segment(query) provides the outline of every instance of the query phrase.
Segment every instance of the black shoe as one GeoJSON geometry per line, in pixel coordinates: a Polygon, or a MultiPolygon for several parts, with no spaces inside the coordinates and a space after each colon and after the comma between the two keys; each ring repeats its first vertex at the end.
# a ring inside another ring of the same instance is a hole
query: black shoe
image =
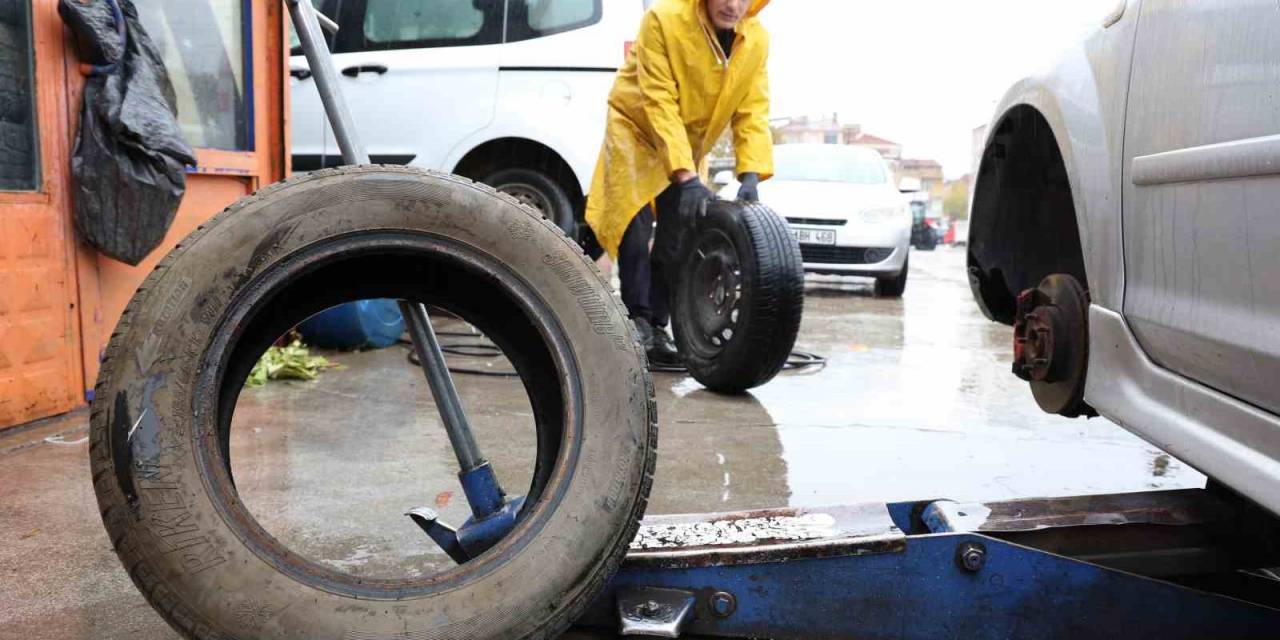
{"type": "Polygon", "coordinates": [[[645,350],[650,365],[660,367],[681,367],[683,363],[676,347],[664,329],[656,328],[647,320],[642,318],[633,319],[637,333],[637,339],[645,350]]]}

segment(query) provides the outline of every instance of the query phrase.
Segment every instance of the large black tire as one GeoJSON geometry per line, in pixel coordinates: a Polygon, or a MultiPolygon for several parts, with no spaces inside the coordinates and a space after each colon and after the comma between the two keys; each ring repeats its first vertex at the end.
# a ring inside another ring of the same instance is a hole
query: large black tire
{"type": "Polygon", "coordinates": [[[875,284],[875,296],[880,297],[899,298],[904,295],[907,284],[909,272],[909,254],[900,272],[894,276],[882,278],[877,278],[875,284]]]}
{"type": "Polygon", "coordinates": [[[710,390],[725,393],[738,393],[768,382],[782,370],[794,346],[800,328],[804,299],[804,273],[800,250],[783,217],[764,205],[716,200],[709,203],[706,216],[698,222],[696,234],[678,270],[673,285],[672,321],[676,342],[691,375],[710,390]]]}
{"type": "Polygon", "coordinates": [[[622,305],[574,244],[528,208],[471,181],[405,167],[359,167],[316,171],[270,187],[233,205],[187,238],[146,278],[120,320],[106,352],[92,410],[90,455],[95,490],[109,538],[135,583],[160,614],[187,638],[553,638],[597,596],[620,562],[643,514],[655,461],[656,419],[651,380],[622,305]],[[528,501],[515,530],[482,556],[446,573],[419,580],[359,579],[297,555],[267,534],[236,497],[226,453],[231,411],[248,370],[271,339],[301,318],[350,298],[402,297],[440,306],[474,323],[505,350],[526,385],[538,427],[538,456],[554,447],[553,463],[537,465],[528,501]]]}
{"type": "Polygon", "coordinates": [[[513,197],[522,203],[536,210],[558,227],[567,235],[572,237],[576,231],[574,209],[566,192],[560,185],[543,173],[534,169],[513,168],[497,171],[481,181],[513,197]]]}

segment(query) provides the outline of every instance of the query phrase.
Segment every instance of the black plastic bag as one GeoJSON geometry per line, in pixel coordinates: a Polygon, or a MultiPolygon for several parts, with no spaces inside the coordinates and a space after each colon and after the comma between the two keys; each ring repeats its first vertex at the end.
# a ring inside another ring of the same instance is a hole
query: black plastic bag
{"type": "Polygon", "coordinates": [[[137,265],[162,242],[185,192],[185,167],[196,163],[192,149],[185,143],[176,119],[176,100],[172,83],[159,53],[142,27],[132,0],[59,0],[59,13],[75,34],[85,63],[96,66],[85,86],[80,125],[72,158],[75,224],[83,239],[106,255],[131,265],[137,265]],[[117,17],[123,17],[124,31],[120,33],[117,17]]]}

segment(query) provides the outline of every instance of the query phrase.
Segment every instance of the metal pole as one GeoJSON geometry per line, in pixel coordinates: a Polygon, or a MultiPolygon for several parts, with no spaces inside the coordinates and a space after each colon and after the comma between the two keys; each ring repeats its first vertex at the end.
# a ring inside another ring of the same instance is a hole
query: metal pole
{"type": "Polygon", "coordinates": [[[356,134],[353,121],[338,84],[337,74],[335,70],[314,9],[309,0],[284,0],[290,11],[294,26],[324,107],[342,154],[344,165],[368,165],[370,161],[367,151],[356,134]]]}
{"type": "MultiPolygon", "coordinates": [[[[488,538],[509,531],[520,505],[519,501],[508,503],[492,469],[482,457],[467,420],[458,394],[424,305],[401,300],[399,305],[461,470],[459,476],[476,521],[484,520],[500,512],[506,514],[485,527],[485,532],[475,534],[477,548],[486,548],[488,538]]],[[[289,9],[302,48],[307,59],[321,99],[343,157],[344,165],[368,165],[370,161],[366,150],[356,134],[353,121],[342,94],[327,46],[322,36],[316,13],[309,0],[284,0],[289,9]]]]}
{"type": "Polygon", "coordinates": [[[467,420],[460,400],[426,310],[423,304],[400,301],[400,307],[420,362],[425,373],[447,433],[458,460],[462,473],[470,472],[485,463],[481,455],[467,420]]]}

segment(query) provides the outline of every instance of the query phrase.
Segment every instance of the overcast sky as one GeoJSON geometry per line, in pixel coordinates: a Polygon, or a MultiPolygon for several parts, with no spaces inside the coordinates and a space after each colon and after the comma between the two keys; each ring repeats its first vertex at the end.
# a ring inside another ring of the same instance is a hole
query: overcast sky
{"type": "Polygon", "coordinates": [[[772,37],[770,72],[773,117],[838,113],[842,122],[862,125],[864,131],[901,143],[907,157],[933,158],[943,163],[948,178],[958,177],[969,170],[972,128],[989,121],[995,103],[1015,80],[1042,67],[1104,19],[1117,0],[774,0],[761,16],[772,37]]]}

